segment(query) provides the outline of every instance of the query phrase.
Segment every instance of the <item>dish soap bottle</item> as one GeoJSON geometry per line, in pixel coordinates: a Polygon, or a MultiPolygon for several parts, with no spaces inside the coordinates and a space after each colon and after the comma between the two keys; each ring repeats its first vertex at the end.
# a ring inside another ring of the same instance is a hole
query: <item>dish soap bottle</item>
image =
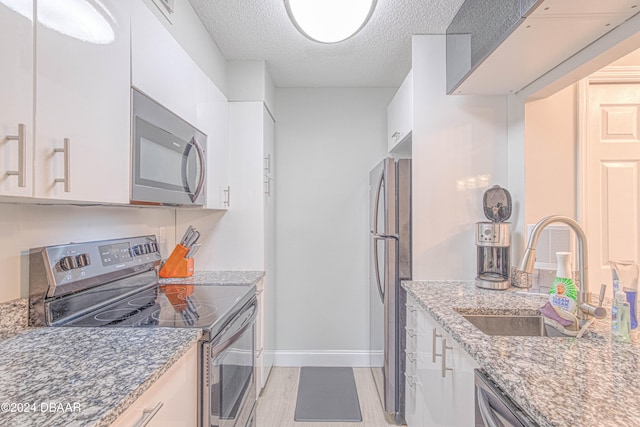
{"type": "Polygon", "coordinates": [[[571,252],[556,252],[556,255],[558,267],[555,279],[549,292],[549,300],[552,305],[574,314],[577,312],[577,300],[578,290],[572,278],[571,269],[571,252]]]}

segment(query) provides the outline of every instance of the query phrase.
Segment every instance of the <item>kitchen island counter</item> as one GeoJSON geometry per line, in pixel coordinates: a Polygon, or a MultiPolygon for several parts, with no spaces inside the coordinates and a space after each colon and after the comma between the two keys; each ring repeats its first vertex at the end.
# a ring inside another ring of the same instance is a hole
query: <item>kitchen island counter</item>
{"type": "MultiPolygon", "coordinates": [[[[26,327],[26,299],[4,303],[1,311],[6,317],[0,332],[0,426],[68,426],[97,427],[108,426],[138,398],[197,342],[201,333],[200,329],[113,327],[92,328],[82,327],[52,327],[32,328],[26,327]]],[[[226,272],[202,271],[187,279],[161,279],[162,284],[175,283],[217,285],[233,284],[254,285],[264,276],[263,272],[230,271],[226,272]]]]}
{"type": "Polygon", "coordinates": [[[496,336],[486,335],[461,316],[458,311],[473,313],[536,313],[548,298],[521,294],[513,290],[499,291],[477,289],[472,282],[428,281],[405,281],[403,286],[419,303],[518,405],[540,426],[640,426],[640,404],[637,399],[637,391],[640,386],[640,344],[611,341],[610,320],[595,321],[583,338],[496,336]]]}

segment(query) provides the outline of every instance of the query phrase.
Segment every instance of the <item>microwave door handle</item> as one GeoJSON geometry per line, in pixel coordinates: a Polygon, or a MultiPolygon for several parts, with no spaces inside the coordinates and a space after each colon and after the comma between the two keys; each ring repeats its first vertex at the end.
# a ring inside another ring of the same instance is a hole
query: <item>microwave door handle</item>
{"type": "Polygon", "coordinates": [[[193,203],[196,201],[202,191],[205,182],[206,174],[206,165],[205,161],[204,152],[201,146],[195,137],[192,137],[190,142],[196,149],[200,166],[200,170],[198,182],[194,193],[190,197],[193,203]]]}

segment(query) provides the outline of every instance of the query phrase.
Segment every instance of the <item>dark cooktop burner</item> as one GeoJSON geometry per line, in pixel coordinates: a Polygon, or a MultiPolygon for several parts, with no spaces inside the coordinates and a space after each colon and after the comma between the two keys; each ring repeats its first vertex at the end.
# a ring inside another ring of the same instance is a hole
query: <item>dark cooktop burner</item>
{"type": "Polygon", "coordinates": [[[210,285],[156,284],[141,291],[132,294],[130,293],[99,309],[94,310],[89,314],[64,323],[63,326],[84,326],[97,327],[101,326],[122,327],[196,327],[205,329],[209,328],[231,312],[232,308],[247,298],[250,285],[210,285]]]}
{"type": "Polygon", "coordinates": [[[95,320],[101,322],[107,322],[120,321],[138,315],[140,312],[140,310],[134,310],[123,308],[124,309],[119,309],[115,309],[109,310],[98,313],[94,317],[95,320]]]}

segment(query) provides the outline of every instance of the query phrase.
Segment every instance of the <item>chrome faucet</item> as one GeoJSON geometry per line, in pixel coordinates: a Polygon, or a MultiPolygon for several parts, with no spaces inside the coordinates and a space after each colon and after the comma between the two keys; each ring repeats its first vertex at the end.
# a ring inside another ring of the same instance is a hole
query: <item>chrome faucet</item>
{"type": "Polygon", "coordinates": [[[585,320],[588,315],[603,319],[606,315],[606,310],[601,307],[595,307],[588,304],[588,274],[587,261],[588,257],[586,236],[580,225],[574,220],[565,216],[553,215],[544,218],[535,225],[529,239],[528,244],[518,270],[530,274],[533,272],[535,261],[536,249],[540,234],[545,227],[552,223],[563,223],[569,226],[575,232],[578,242],[578,251],[577,255],[579,274],[579,288],[577,305],[580,309],[578,317],[585,320]]]}

